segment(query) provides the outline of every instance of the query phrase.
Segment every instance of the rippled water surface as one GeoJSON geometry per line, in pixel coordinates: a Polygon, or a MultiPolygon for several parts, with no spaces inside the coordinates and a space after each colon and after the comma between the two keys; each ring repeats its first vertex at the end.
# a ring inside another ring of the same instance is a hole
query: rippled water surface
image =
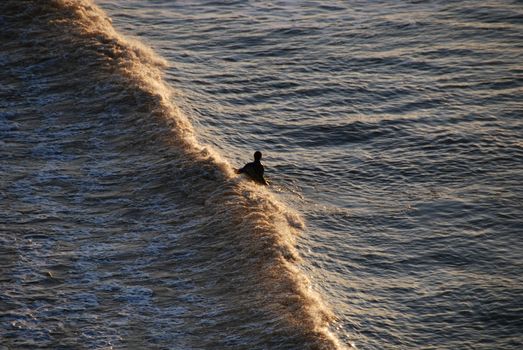
{"type": "Polygon", "coordinates": [[[1,19],[6,45],[1,52],[0,163],[0,342],[8,348],[159,348],[304,349],[356,347],[362,349],[520,349],[523,345],[523,240],[520,233],[523,227],[523,7],[520,1],[304,1],[252,2],[96,0],[113,25],[86,1],[47,8],[36,1],[6,1],[1,19]],[[234,176],[231,169],[249,161],[254,150],[262,150],[270,189],[262,189],[234,176]]]}

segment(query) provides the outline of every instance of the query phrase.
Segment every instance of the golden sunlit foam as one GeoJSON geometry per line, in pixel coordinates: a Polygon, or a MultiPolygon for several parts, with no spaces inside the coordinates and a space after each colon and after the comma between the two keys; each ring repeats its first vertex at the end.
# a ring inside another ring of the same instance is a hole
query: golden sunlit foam
{"type": "Polygon", "coordinates": [[[99,89],[105,84],[122,87],[122,94],[103,96],[105,109],[112,103],[124,103],[130,122],[140,126],[145,132],[139,137],[121,138],[120,147],[146,146],[152,142],[168,147],[176,165],[177,188],[182,194],[186,204],[204,212],[207,220],[197,223],[193,236],[183,238],[186,244],[199,252],[194,264],[200,266],[199,272],[211,281],[218,281],[209,293],[228,298],[230,304],[238,303],[246,310],[259,309],[272,316],[275,323],[286,333],[297,336],[310,349],[340,349],[345,347],[328,328],[335,317],[320,295],[311,288],[311,282],[299,267],[300,258],[296,248],[296,237],[306,225],[300,215],[278,201],[270,191],[236,177],[230,164],[211,147],[198,143],[193,126],[188,119],[172,101],[173,90],[163,81],[163,69],[169,64],[138,40],[125,38],[113,29],[110,19],[89,0],[60,0],[38,5],[50,13],[48,20],[57,32],[63,32],[63,40],[75,39],[78,60],[90,65],[90,74],[104,77],[99,89]],[[229,258],[221,262],[219,252],[229,258]],[[233,276],[223,280],[223,275],[233,276]],[[207,238],[212,244],[204,243],[207,238]]]}

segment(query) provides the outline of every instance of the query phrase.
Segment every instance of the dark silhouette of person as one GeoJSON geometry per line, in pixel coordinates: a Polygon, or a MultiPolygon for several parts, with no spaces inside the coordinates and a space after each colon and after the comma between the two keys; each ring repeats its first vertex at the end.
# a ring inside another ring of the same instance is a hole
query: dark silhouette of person
{"type": "Polygon", "coordinates": [[[254,152],[254,162],[247,163],[243,168],[235,170],[238,175],[244,173],[254,181],[260,184],[266,185],[267,187],[268,183],[263,176],[264,172],[264,168],[260,161],[262,157],[262,153],[259,151],[254,152]]]}

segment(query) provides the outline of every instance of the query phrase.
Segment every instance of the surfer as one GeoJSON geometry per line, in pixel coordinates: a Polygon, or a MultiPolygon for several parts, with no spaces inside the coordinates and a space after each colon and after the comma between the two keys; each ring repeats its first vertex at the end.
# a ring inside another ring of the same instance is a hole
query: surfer
{"type": "Polygon", "coordinates": [[[247,175],[254,181],[260,184],[266,185],[267,187],[268,183],[263,176],[264,172],[264,168],[260,161],[262,157],[262,153],[259,151],[254,152],[254,162],[247,163],[243,168],[235,170],[238,175],[244,173],[247,175]]]}

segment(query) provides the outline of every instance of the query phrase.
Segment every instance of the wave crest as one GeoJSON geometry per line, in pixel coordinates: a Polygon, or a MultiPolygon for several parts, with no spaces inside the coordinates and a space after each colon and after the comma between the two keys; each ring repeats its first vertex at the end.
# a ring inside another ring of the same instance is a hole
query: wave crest
{"type": "MultiPolygon", "coordinates": [[[[193,126],[172,101],[173,90],[163,81],[163,70],[169,63],[138,41],[124,37],[115,31],[107,15],[89,0],[20,1],[5,1],[0,8],[5,17],[5,62],[20,80],[13,83],[13,89],[31,91],[39,97],[31,100],[44,116],[60,115],[64,123],[88,123],[90,131],[77,143],[95,145],[122,157],[124,153],[129,159],[124,162],[130,169],[118,169],[120,179],[123,175],[128,181],[141,180],[130,190],[145,202],[156,196],[168,196],[176,209],[174,224],[179,233],[175,249],[192,253],[178,255],[174,258],[176,273],[195,284],[201,294],[224,310],[206,314],[216,326],[196,329],[214,335],[207,344],[202,338],[202,347],[226,346],[231,332],[251,343],[251,348],[271,346],[286,348],[335,349],[344,347],[328,329],[334,316],[318,294],[312,291],[309,280],[298,265],[300,259],[294,241],[305,224],[300,216],[282,204],[267,190],[235,178],[230,164],[212,149],[197,142],[193,126]],[[147,164],[136,164],[133,157],[142,160],[147,164]],[[244,324],[254,325],[252,330],[244,324]]],[[[124,217],[132,217],[132,212],[125,207],[119,207],[124,217]]],[[[108,159],[107,164],[113,164],[116,160],[108,159]]]]}

